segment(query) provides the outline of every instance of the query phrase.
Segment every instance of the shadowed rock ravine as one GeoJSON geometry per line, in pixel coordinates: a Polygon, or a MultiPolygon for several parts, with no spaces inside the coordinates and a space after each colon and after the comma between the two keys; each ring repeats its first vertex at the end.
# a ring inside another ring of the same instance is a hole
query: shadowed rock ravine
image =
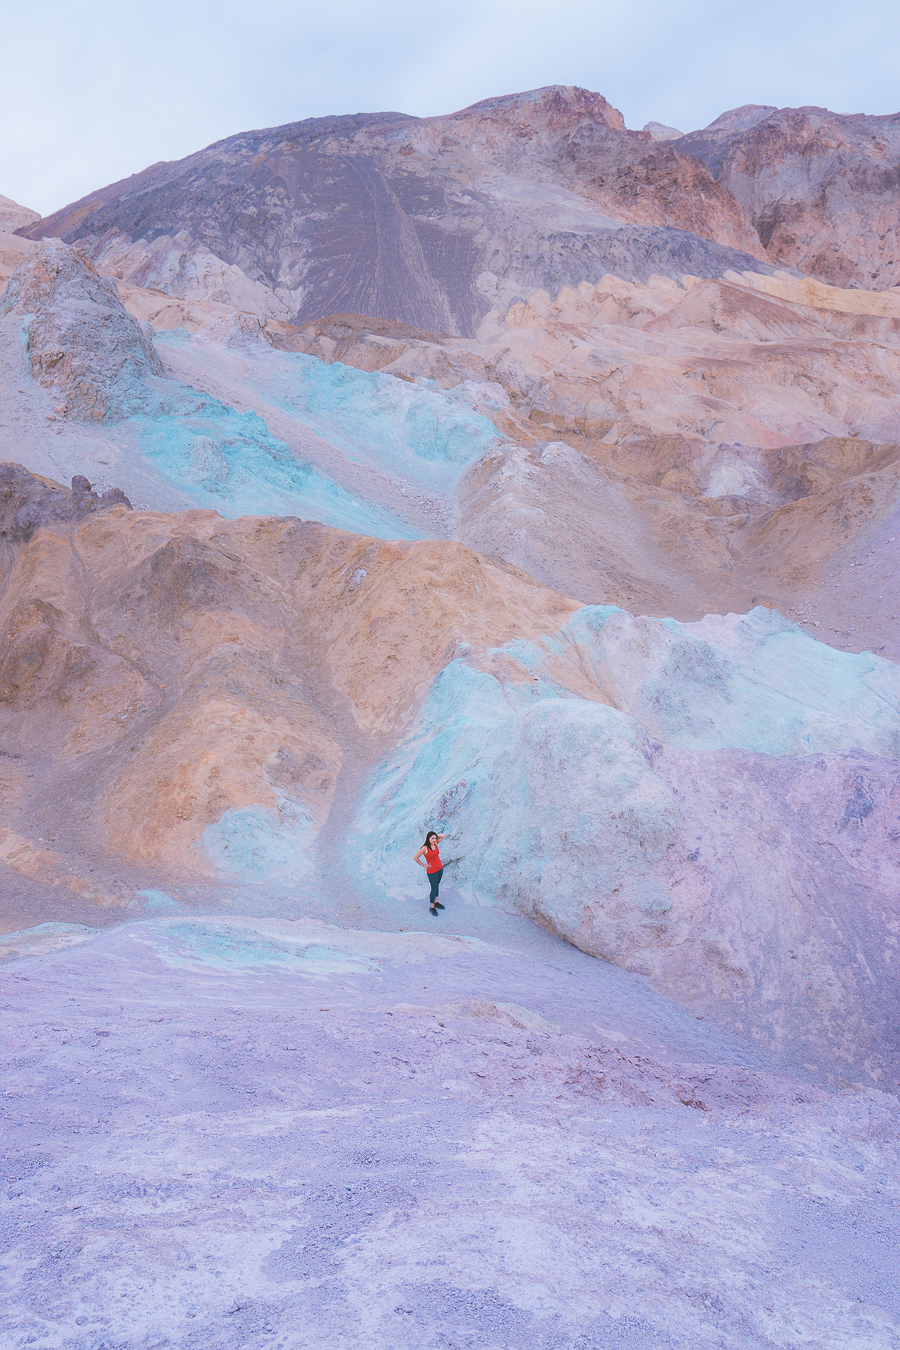
{"type": "Polygon", "coordinates": [[[747,105],[688,135],[655,122],[635,133],[601,95],[556,85],[425,120],[394,113],[326,118],[240,135],[97,192],[45,221],[0,198],[0,1020],[8,1052],[0,1110],[0,1344],[51,1350],[394,1350],[896,1350],[900,1046],[900,293],[895,288],[896,120],[747,105]],[[441,832],[440,910],[413,856],[429,829],[441,832]]]}

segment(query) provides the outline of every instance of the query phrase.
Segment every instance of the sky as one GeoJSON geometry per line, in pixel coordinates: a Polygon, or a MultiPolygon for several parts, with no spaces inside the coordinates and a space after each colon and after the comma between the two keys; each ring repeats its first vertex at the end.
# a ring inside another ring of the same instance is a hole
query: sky
{"type": "Polygon", "coordinates": [[[340,4],[291,0],[90,0],[19,2],[0,15],[0,193],[46,215],[94,190],[161,160],[174,160],[239,131],[336,113],[394,110],[422,116],[452,112],[480,99],[552,84],[578,85],[600,92],[622,111],[630,128],[654,120],[689,131],[706,125],[723,111],[748,103],[826,106],[837,112],[892,113],[900,110],[900,7],[899,0],[746,0],[513,0],[453,0],[452,5],[406,0],[375,6],[371,0],[341,0],[340,4]]]}

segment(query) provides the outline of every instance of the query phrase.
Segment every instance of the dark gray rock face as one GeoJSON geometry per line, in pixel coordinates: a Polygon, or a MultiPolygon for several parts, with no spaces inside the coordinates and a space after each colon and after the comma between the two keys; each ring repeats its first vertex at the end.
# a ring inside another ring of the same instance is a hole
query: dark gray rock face
{"type": "Polygon", "coordinates": [[[447,118],[417,119],[395,113],[312,120],[231,137],[177,163],[156,165],[22,231],[32,238],[57,236],[85,251],[106,273],[182,296],[212,298],[297,323],[343,311],[386,318],[432,331],[472,335],[484,314],[542,286],[551,291],[610,273],[642,281],[652,274],[719,276],[727,269],[766,268],[751,252],[761,252],[746,214],[698,161],[624,128],[621,117],[598,94],[556,87],[485,102],[447,118]]]}
{"type": "Polygon", "coordinates": [[[131,509],[131,503],[120,489],[114,488],[99,496],[85,477],[76,474],[68,488],[31,473],[20,465],[11,463],[0,463],[0,547],[5,552],[27,542],[39,528],[50,524],[78,522],[94,512],[121,505],[131,509]]]}

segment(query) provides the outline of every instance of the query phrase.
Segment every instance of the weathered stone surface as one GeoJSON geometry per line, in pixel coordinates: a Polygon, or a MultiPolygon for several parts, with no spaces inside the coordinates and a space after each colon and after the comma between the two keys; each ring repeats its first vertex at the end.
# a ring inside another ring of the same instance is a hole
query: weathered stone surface
{"type": "Polygon", "coordinates": [[[676,128],[654,121],[648,121],[643,128],[654,140],[661,141],[667,141],[679,139],[685,134],[676,128]]]}
{"type": "Polygon", "coordinates": [[[480,406],[507,437],[467,470],[456,491],[456,534],[478,550],[495,551],[549,584],[586,601],[608,600],[628,608],[689,618],[713,610],[746,609],[760,597],[805,620],[840,645],[867,646],[900,657],[897,607],[877,600],[897,593],[900,473],[900,299],[892,292],[847,291],[788,276],[729,275],[720,281],[634,285],[609,276],[597,287],[566,288],[553,298],[544,291],[486,320],[476,341],[442,337],[344,315],[309,324],[278,343],[344,363],[482,392],[480,406]],[[860,590],[861,567],[871,580],[860,590]]]}
{"type": "Polygon", "coordinates": [[[425,932],[400,906],[383,911],[379,925],[237,914],[192,914],[159,891],[148,894],[144,920],[108,931],[50,924],[6,937],[7,951],[75,946],[4,969],[4,1202],[16,1243],[0,1306],[0,1336],[6,1344],[138,1345],[152,1334],[183,1350],[261,1350],[278,1335],[293,1347],[414,1349],[482,1343],[494,1350],[736,1350],[824,1346],[833,1350],[894,1350],[900,1307],[896,1278],[899,1103],[877,1088],[823,1088],[802,1068],[773,1073],[761,1048],[730,1037],[648,992],[645,981],[585,956],[524,921],[456,905],[443,916],[453,933],[425,932]]]}
{"type": "MultiPolygon", "coordinates": [[[[51,814],[82,835],[88,830],[102,854],[134,865],[208,875],[292,878],[309,874],[314,836],[326,819],[345,751],[365,759],[379,739],[406,725],[432,678],[461,643],[487,645],[556,628],[578,606],[510,568],[451,543],[388,544],[286,519],[226,521],[209,511],[167,516],[115,507],[81,520],[76,508],[44,515],[44,527],[19,544],[2,582],[0,696],[4,704],[4,744],[12,757],[9,790],[25,822],[36,809],[51,814]]],[[[37,482],[30,497],[40,504],[43,493],[65,493],[37,482]]]]}
{"type": "Polygon", "coordinates": [[[474,340],[346,314],[292,329],[209,302],[192,304],[129,288],[128,304],[157,323],[167,380],[137,362],[117,370],[130,336],[148,337],[108,296],[92,298],[97,279],[72,249],[66,286],[34,297],[34,333],[56,333],[74,312],[79,361],[72,415],[79,417],[83,390],[110,392],[117,411],[143,410],[122,425],[128,439],[106,430],[86,462],[60,402],[42,407],[21,384],[20,320],[7,301],[3,350],[10,454],[27,426],[30,446],[53,442],[32,464],[49,474],[68,452],[68,471],[123,484],[131,498],[148,505],[209,507],[228,514],[280,512],[388,538],[456,537],[481,552],[498,554],[554,588],[584,601],[688,619],[765,600],[841,645],[900,655],[900,622],[894,608],[878,599],[896,591],[899,414],[897,353],[900,304],[893,292],[847,291],[783,274],[729,273],[719,281],[628,283],[610,276],[598,285],[538,293],[488,318],[474,340]],[[90,333],[112,331],[126,321],[112,369],[90,333]]]}
{"type": "Polygon", "coordinates": [[[447,835],[440,852],[457,886],[532,916],[583,949],[645,975],[679,1003],[753,1037],[777,1057],[813,1062],[824,1072],[868,1077],[896,1091],[897,923],[900,888],[900,772],[900,670],[889,661],[834,652],[766,609],[684,625],[585,607],[558,634],[537,644],[517,641],[485,657],[465,656],[448,665],[435,681],[413,733],[377,767],[350,838],[369,879],[395,894],[402,889],[405,842],[432,827],[447,835]]]}
{"type": "Polygon", "coordinates": [[[439,331],[472,335],[486,312],[541,287],[551,292],[611,274],[642,282],[652,275],[719,277],[729,267],[786,265],[835,285],[883,289],[899,282],[897,163],[900,159],[900,116],[837,115],[825,109],[749,105],[724,113],[705,129],[683,135],[656,122],[636,133],[601,96],[579,88],[553,87],[488,100],[449,116],[419,119],[393,113],[317,119],[230,138],[175,164],[156,165],[20,230],[33,239],[53,235],[81,244],[105,270],[136,286],[151,286],[187,300],[222,302],[294,324],[333,313],[354,312],[439,331]]]}
{"type": "Polygon", "coordinates": [[[112,489],[99,496],[84,476],[75,476],[69,489],[30,473],[17,464],[0,464],[0,535],[10,546],[27,542],[38,528],[53,522],[79,521],[92,512],[116,505],[131,507],[121,490],[112,489]]]}
{"type": "Polygon", "coordinates": [[[672,144],[677,151],[697,156],[710,167],[718,182],[748,211],[768,256],[775,264],[791,266],[836,286],[856,286],[879,290],[900,283],[900,113],[889,116],[840,115],[818,107],[779,110],[751,107],[725,115],[703,131],[693,133],[672,144]]]}
{"type": "MultiPolygon", "coordinates": [[[[445,851],[454,881],[486,901],[527,912],[592,954],[648,973],[671,997],[736,1029],[750,1026],[775,1055],[799,1054],[881,1082],[891,1073],[892,904],[897,892],[895,762],[900,736],[900,683],[892,662],[835,652],[767,610],[684,625],[581,607],[514,569],[454,543],[386,543],[285,519],[223,520],[210,511],[169,516],[114,507],[73,520],[63,511],[18,543],[3,580],[0,631],[6,829],[0,859],[22,875],[70,885],[65,861],[90,839],[98,897],[109,897],[100,882],[118,867],[164,884],[190,877],[279,885],[313,883],[324,856],[317,841],[326,828],[337,856],[354,856],[378,887],[406,889],[409,846],[432,820],[451,832],[445,851]],[[349,841],[347,811],[368,772],[373,774],[349,841]],[[883,1001],[849,958],[851,932],[883,1001]],[[865,904],[865,937],[850,919],[865,904]],[[814,969],[818,994],[811,1002],[804,991],[814,969]]],[[[38,482],[33,497],[55,490],[38,482]]]]}
{"type": "Polygon", "coordinates": [[[30,473],[19,465],[0,462],[0,569],[5,573],[22,545],[30,540],[36,531],[44,526],[58,523],[82,521],[89,514],[117,506],[132,507],[121,489],[109,489],[101,494],[97,494],[84,476],[74,476],[70,489],[30,473]]]}
{"type": "Polygon", "coordinates": [[[713,174],[717,175],[725,156],[739,133],[748,131],[779,111],[775,106],[749,104],[723,113],[704,129],[688,133],[680,138],[680,147],[684,153],[691,154],[705,162],[713,174]]]}
{"type": "Polygon", "coordinates": [[[85,249],[102,270],[136,286],[152,287],[185,299],[219,301],[292,323],[345,310],[398,321],[433,331],[473,334],[484,314],[536,289],[597,280],[607,272],[644,281],[652,274],[718,276],[728,267],[748,267],[763,254],[746,213],[700,163],[639,132],[626,131],[621,117],[601,96],[584,90],[556,87],[484,102],[449,117],[418,119],[392,114],[317,119],[230,138],[178,163],[154,166],[56,214],[27,232],[31,238],[58,236],[85,249]]]}
{"type": "Polygon", "coordinates": [[[17,234],[0,231],[0,284],[5,284],[9,277],[15,272],[35,246],[34,241],[26,239],[17,234]]]}
{"type": "Polygon", "coordinates": [[[150,398],[147,381],[164,371],[150,339],[122,304],[114,282],[99,275],[91,264],[77,251],[49,238],[31,252],[10,280],[0,304],[0,318],[12,314],[22,319],[30,371],[34,378],[59,396],[58,413],[86,422],[114,422],[145,411],[158,400],[150,398]]]}
{"type": "Polygon", "coordinates": [[[27,208],[0,194],[0,233],[6,232],[11,233],[22,228],[27,228],[40,221],[41,217],[39,213],[27,208]]]}

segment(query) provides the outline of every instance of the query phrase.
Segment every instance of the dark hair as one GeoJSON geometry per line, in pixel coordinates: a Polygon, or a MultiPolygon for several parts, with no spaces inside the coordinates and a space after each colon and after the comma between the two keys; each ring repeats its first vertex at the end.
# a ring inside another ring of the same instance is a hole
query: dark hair
{"type": "Polygon", "coordinates": [[[429,840],[433,837],[438,838],[437,831],[429,830],[426,834],[425,841],[423,847],[427,850],[429,847],[429,840]]]}

